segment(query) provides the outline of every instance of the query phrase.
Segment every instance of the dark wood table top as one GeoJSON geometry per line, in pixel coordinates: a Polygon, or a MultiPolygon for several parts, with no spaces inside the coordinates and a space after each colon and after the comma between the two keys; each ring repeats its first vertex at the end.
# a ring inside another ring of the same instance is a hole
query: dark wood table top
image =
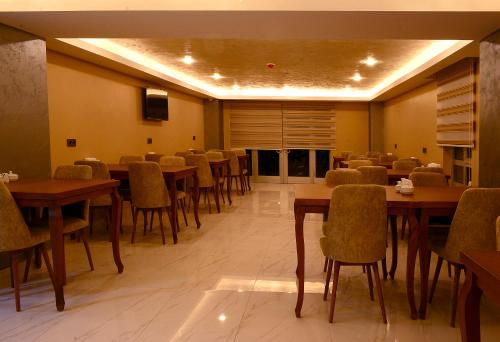
{"type": "Polygon", "coordinates": [[[46,179],[23,179],[5,184],[15,199],[34,199],[55,200],[74,196],[86,192],[91,192],[118,186],[119,182],[115,180],[68,180],[46,179]]]}
{"type": "MultiPolygon", "coordinates": [[[[416,187],[414,193],[410,195],[404,195],[396,191],[395,186],[384,186],[386,190],[386,195],[388,206],[398,206],[426,208],[439,207],[455,207],[462,194],[468,188],[464,187],[416,187]]],[[[295,184],[295,204],[309,206],[329,206],[331,195],[333,189],[323,184],[295,184]]]]}
{"type": "MultiPolygon", "coordinates": [[[[174,177],[175,179],[179,179],[192,174],[199,168],[196,166],[170,166],[160,165],[161,170],[164,176],[170,177],[174,177]]],[[[108,168],[112,178],[117,179],[123,180],[124,179],[128,179],[128,164],[108,164],[108,168]]]]}
{"type": "Polygon", "coordinates": [[[460,252],[461,260],[468,270],[472,271],[476,274],[481,278],[487,277],[492,281],[496,282],[500,293],[500,251],[489,251],[469,250],[460,252]]]}

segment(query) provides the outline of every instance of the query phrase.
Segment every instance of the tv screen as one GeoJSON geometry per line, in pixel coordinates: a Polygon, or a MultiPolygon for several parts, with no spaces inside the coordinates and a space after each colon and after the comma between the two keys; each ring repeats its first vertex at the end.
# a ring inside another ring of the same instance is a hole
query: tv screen
{"type": "Polygon", "coordinates": [[[166,91],[157,89],[147,88],[143,90],[143,115],[145,119],[150,120],[168,120],[168,94],[166,91]]]}

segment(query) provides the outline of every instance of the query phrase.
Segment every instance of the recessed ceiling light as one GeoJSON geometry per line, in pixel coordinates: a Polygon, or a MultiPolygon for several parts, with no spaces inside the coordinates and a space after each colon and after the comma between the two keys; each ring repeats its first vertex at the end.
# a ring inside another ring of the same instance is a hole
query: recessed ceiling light
{"type": "Polygon", "coordinates": [[[233,90],[239,90],[240,88],[241,87],[237,84],[234,84],[232,87],[233,90]]]}
{"type": "Polygon", "coordinates": [[[227,318],[227,317],[226,315],[222,313],[222,315],[221,313],[218,317],[218,319],[220,322],[224,322],[227,318]]]}
{"type": "Polygon", "coordinates": [[[361,81],[364,78],[359,74],[361,73],[357,72],[350,78],[353,80],[357,82],[361,81]]]}
{"type": "Polygon", "coordinates": [[[194,62],[194,60],[190,55],[186,55],[180,60],[184,63],[190,65],[194,62]]]}
{"type": "Polygon", "coordinates": [[[218,80],[222,78],[223,78],[223,76],[216,72],[212,74],[211,77],[216,80],[218,80]]]}
{"type": "Polygon", "coordinates": [[[369,66],[373,66],[379,63],[380,62],[371,56],[369,56],[365,59],[360,61],[361,63],[366,65],[369,66]]]}

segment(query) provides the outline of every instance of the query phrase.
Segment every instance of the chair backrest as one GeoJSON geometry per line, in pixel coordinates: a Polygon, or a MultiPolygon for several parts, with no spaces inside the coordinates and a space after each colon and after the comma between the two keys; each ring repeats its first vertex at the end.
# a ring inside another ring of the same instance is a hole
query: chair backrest
{"type": "Polygon", "coordinates": [[[135,207],[147,209],[150,208],[162,208],[170,205],[170,199],[168,191],[166,187],[163,175],[159,164],[155,162],[143,161],[145,162],[133,162],[128,164],[129,178],[132,202],[135,207]]]}
{"type": "Polygon", "coordinates": [[[207,157],[209,160],[222,159],[224,158],[224,156],[222,152],[214,151],[210,151],[206,153],[207,157]]]}
{"type": "Polygon", "coordinates": [[[30,247],[32,246],[31,235],[23,217],[15,201],[10,192],[4,183],[0,181],[0,252],[5,252],[14,251],[30,247]]]}
{"type": "Polygon", "coordinates": [[[74,162],[74,165],[86,165],[91,167],[92,169],[92,179],[111,179],[110,175],[109,170],[106,164],[100,161],[95,161],[79,160],[74,162]]]}
{"type": "Polygon", "coordinates": [[[205,154],[194,154],[186,156],[186,165],[193,166],[197,166],[198,168],[197,173],[199,181],[199,187],[205,188],[213,186],[213,179],[211,170],[208,158],[205,154]]]}
{"type": "Polygon", "coordinates": [[[397,155],[393,154],[380,154],[379,158],[379,162],[383,163],[386,162],[392,162],[399,159],[398,158],[397,155]]]}
{"type": "Polygon", "coordinates": [[[205,150],[199,149],[190,149],[189,151],[193,153],[194,154],[205,154],[206,152],[205,150]]]}
{"type": "Polygon", "coordinates": [[[376,158],[378,161],[379,155],[380,157],[380,152],[374,151],[370,151],[366,153],[366,157],[369,158],[376,158]]]}
{"type": "MultiPolygon", "coordinates": [[[[63,165],[58,167],[57,167],[54,173],[54,179],[67,180],[92,180],[92,170],[91,166],[87,165],[63,165]]],[[[70,216],[76,216],[88,221],[89,217],[89,208],[90,200],[70,204],[63,207],[63,215],[70,216]]]]}
{"type": "Polygon", "coordinates": [[[444,171],[442,167],[426,167],[418,166],[412,170],[414,171],[412,172],[431,172],[440,173],[444,173],[444,171]]]}
{"type": "Polygon", "coordinates": [[[356,263],[368,263],[375,262],[384,258],[386,254],[387,205],[385,188],[378,185],[341,185],[333,188],[327,225],[327,233],[328,255],[337,261],[356,263]]]}
{"type": "Polygon", "coordinates": [[[347,160],[349,161],[353,160],[357,160],[361,159],[361,156],[357,154],[352,153],[348,155],[347,160]]]}
{"type": "Polygon", "coordinates": [[[344,160],[348,160],[349,155],[353,153],[352,151],[342,151],[340,154],[340,156],[344,158],[344,160]]]}
{"type": "Polygon", "coordinates": [[[409,176],[409,178],[412,182],[415,187],[424,186],[434,186],[438,187],[440,186],[444,187],[448,186],[446,177],[443,173],[429,172],[417,172],[413,171],[409,176]]]}
{"type": "Polygon", "coordinates": [[[159,163],[160,160],[163,155],[164,154],[151,153],[149,153],[145,155],[145,161],[149,161],[159,163]]]}
{"type": "Polygon", "coordinates": [[[348,163],[348,167],[351,169],[356,169],[361,166],[371,166],[374,164],[369,160],[363,159],[365,160],[350,160],[348,163]]]}
{"type": "Polygon", "coordinates": [[[192,152],[188,151],[178,151],[180,152],[176,152],[175,155],[175,156],[184,157],[187,155],[193,154],[192,152]]]}
{"type": "Polygon", "coordinates": [[[229,159],[230,163],[231,173],[232,176],[236,176],[240,174],[240,170],[238,156],[236,152],[232,150],[223,150],[223,155],[225,159],[229,159]]]}
{"type": "Polygon", "coordinates": [[[362,174],[362,179],[361,183],[366,184],[387,185],[388,180],[387,173],[387,168],[382,166],[361,166],[356,169],[362,174]]]}
{"type": "Polygon", "coordinates": [[[379,158],[369,157],[366,158],[368,159],[365,159],[371,161],[373,166],[375,166],[379,165],[379,158]]]}
{"type": "Polygon", "coordinates": [[[360,184],[362,180],[362,174],[358,170],[352,169],[347,169],[343,168],[345,169],[341,169],[331,170],[327,171],[325,177],[325,184],[329,187],[334,187],[339,185],[350,184],[360,184]]]}
{"type": "Polygon", "coordinates": [[[161,156],[159,163],[160,165],[171,166],[185,166],[186,164],[185,158],[178,156],[163,156],[162,158],[161,156]]]}
{"type": "Polygon", "coordinates": [[[393,161],[393,169],[398,170],[408,170],[412,171],[416,166],[417,168],[417,163],[415,160],[407,159],[398,159],[400,160],[393,161]]]}
{"type": "Polygon", "coordinates": [[[144,161],[144,157],[143,156],[125,155],[126,156],[121,156],[119,160],[119,164],[125,165],[131,162],[135,162],[144,161]]]}
{"type": "Polygon", "coordinates": [[[459,252],[465,250],[471,250],[475,249],[486,250],[496,250],[496,233],[495,224],[498,216],[500,216],[500,188],[470,188],[465,191],[460,200],[451,224],[446,244],[443,252],[448,260],[459,263],[459,252]]]}
{"type": "Polygon", "coordinates": [[[238,156],[244,156],[246,153],[247,152],[243,149],[239,148],[232,148],[231,150],[235,151],[238,156]]]}

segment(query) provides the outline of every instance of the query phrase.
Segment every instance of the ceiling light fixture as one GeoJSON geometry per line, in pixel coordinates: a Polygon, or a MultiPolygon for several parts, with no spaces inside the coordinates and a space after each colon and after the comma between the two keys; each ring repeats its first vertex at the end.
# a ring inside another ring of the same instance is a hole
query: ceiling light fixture
{"type": "Polygon", "coordinates": [[[222,78],[223,78],[223,76],[216,72],[214,73],[209,77],[211,77],[216,80],[218,80],[222,78]]]}
{"type": "Polygon", "coordinates": [[[371,56],[369,56],[365,59],[360,61],[361,63],[371,67],[379,63],[380,62],[371,56]]]}
{"type": "Polygon", "coordinates": [[[190,55],[186,55],[180,60],[184,63],[188,65],[191,65],[194,61],[194,60],[190,55]]]}
{"type": "Polygon", "coordinates": [[[361,81],[364,78],[359,74],[361,73],[357,72],[350,78],[353,80],[357,82],[361,81]]]}
{"type": "Polygon", "coordinates": [[[240,88],[241,87],[237,84],[234,84],[232,87],[233,90],[239,90],[240,88]]]}

